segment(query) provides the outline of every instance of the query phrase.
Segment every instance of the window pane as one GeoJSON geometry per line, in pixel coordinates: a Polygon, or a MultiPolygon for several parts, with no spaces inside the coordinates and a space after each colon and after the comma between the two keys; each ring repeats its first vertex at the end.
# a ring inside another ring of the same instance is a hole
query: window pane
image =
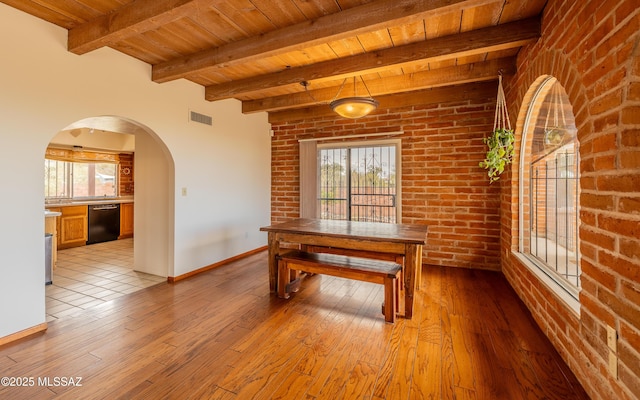
{"type": "Polygon", "coordinates": [[[73,190],[73,197],[89,197],[89,164],[79,163],[73,163],[73,174],[72,178],[73,190]]]}
{"type": "Polygon", "coordinates": [[[320,155],[320,217],[323,219],[331,219],[346,220],[350,219],[347,213],[348,208],[347,205],[348,185],[347,176],[347,162],[348,150],[343,148],[336,149],[324,149],[319,151],[320,155]]]}
{"type": "Polygon", "coordinates": [[[108,163],[97,163],[95,166],[94,176],[95,178],[93,196],[103,196],[112,197],[117,196],[117,165],[108,163]]]}
{"type": "Polygon", "coordinates": [[[45,198],[70,198],[71,196],[70,186],[68,185],[70,173],[69,163],[67,162],[45,159],[45,198]]]}
{"type": "Polygon", "coordinates": [[[396,222],[395,198],[396,194],[395,185],[395,146],[390,146],[380,147],[358,148],[351,149],[351,210],[352,220],[378,222],[396,222]]]}
{"type": "Polygon", "coordinates": [[[531,164],[532,190],[532,232],[533,237],[529,253],[544,263],[551,269],[568,280],[574,285],[579,286],[577,256],[577,211],[576,207],[577,197],[577,165],[575,161],[575,149],[571,146],[566,146],[563,151],[555,151],[548,156],[531,164]]]}

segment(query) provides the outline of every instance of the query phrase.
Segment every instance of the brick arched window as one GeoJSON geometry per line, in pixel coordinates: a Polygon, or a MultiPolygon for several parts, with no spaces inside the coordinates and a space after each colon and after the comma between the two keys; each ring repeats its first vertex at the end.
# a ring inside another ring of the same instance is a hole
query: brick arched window
{"type": "Polygon", "coordinates": [[[578,238],[579,216],[579,144],[572,106],[565,90],[558,80],[550,75],[538,79],[530,89],[533,94],[529,103],[522,106],[527,108],[520,151],[519,180],[519,252],[527,260],[526,265],[551,287],[555,292],[575,309],[579,309],[580,271],[578,238]]]}

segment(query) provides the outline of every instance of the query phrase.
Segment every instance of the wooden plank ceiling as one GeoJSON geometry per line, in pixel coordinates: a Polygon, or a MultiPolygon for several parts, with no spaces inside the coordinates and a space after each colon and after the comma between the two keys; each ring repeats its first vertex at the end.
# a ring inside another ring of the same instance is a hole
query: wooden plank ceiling
{"type": "Polygon", "coordinates": [[[211,101],[229,98],[242,100],[244,113],[268,111],[272,122],[331,113],[327,104],[336,97],[341,87],[340,96],[367,95],[367,89],[382,105],[411,104],[426,97],[424,91],[437,101],[458,98],[460,94],[485,88],[483,82],[496,81],[499,73],[510,74],[515,72],[515,58],[521,46],[536,41],[540,34],[540,15],[547,0],[195,0],[0,0],[4,3],[67,29],[69,51],[80,55],[107,46],[152,65],[152,80],[161,83],[179,79],[187,79],[205,87],[205,98],[211,101]]]}

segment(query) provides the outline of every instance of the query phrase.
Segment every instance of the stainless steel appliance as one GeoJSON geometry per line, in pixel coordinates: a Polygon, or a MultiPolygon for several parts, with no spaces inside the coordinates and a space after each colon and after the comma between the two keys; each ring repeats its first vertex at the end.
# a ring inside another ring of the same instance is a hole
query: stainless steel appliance
{"type": "Polygon", "coordinates": [[[52,284],[52,272],[53,260],[52,258],[53,234],[49,233],[45,233],[45,285],[52,284]]]}
{"type": "Polygon", "coordinates": [[[109,241],[117,239],[120,233],[120,204],[101,204],[99,205],[88,205],[88,239],[86,244],[91,244],[109,241]]]}

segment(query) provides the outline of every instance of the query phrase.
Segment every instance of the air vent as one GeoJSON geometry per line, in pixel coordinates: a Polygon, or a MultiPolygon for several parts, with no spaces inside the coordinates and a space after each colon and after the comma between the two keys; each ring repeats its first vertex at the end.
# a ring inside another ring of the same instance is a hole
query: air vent
{"type": "Polygon", "coordinates": [[[212,117],[210,116],[199,113],[192,111],[190,111],[190,121],[212,126],[212,117]]]}

